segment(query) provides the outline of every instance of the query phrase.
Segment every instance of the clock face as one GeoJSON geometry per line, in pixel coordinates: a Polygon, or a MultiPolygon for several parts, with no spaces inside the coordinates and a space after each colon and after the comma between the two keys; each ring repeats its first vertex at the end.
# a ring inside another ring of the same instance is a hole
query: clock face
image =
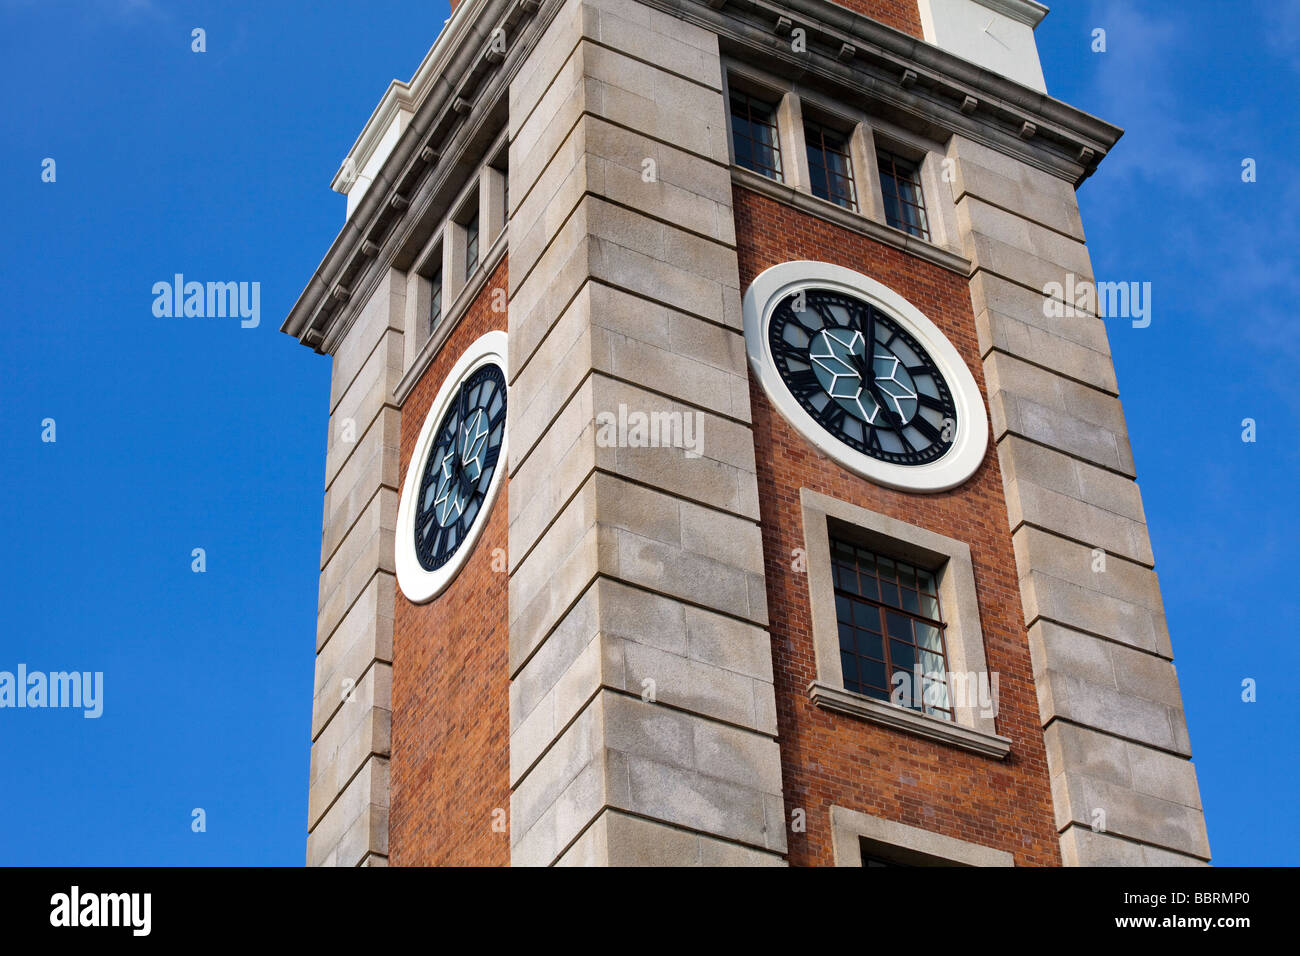
{"type": "Polygon", "coordinates": [[[508,467],[507,394],[506,376],[508,336],[504,331],[489,331],[470,344],[448,371],[425,416],[408,465],[399,502],[395,540],[395,568],[398,585],[408,600],[419,605],[437,597],[456,577],[475,551],[508,467]]]}
{"type": "Polygon", "coordinates": [[[421,568],[431,572],[442,568],[463,547],[484,509],[498,465],[505,433],[506,411],[506,386],[501,366],[489,364],[478,367],[459,385],[434,433],[434,442],[426,460],[418,490],[414,526],[414,550],[421,568]]]}
{"type": "Polygon", "coordinates": [[[788,294],[779,300],[768,323],[768,343],[772,360],[787,390],[818,425],[854,450],[875,460],[901,466],[918,466],[937,461],[950,451],[958,428],[958,412],[951,388],[933,359],[897,318],[881,307],[841,289],[811,286],[788,294]]]}
{"type": "Polygon", "coordinates": [[[878,281],[845,266],[810,260],[792,260],[769,267],[755,277],[744,294],[742,304],[746,350],[752,372],[775,411],[821,453],[854,474],[881,485],[915,494],[950,491],[973,476],[985,459],[990,432],[982,392],[964,359],[940,328],[906,298],[878,281]]]}

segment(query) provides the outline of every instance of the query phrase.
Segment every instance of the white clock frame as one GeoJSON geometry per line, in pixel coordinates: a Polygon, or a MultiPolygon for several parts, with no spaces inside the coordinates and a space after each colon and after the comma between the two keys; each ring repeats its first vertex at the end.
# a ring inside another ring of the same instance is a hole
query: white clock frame
{"type": "Polygon", "coordinates": [[[781,263],[766,270],[753,280],[743,299],[744,334],[750,365],[773,406],[814,446],[847,469],[875,483],[903,491],[927,493],[945,492],[967,481],[980,466],[988,449],[989,427],[983,399],[974,378],[959,353],[937,326],[905,298],[881,283],[848,268],[823,262],[802,260],[781,263]],[[774,364],[768,340],[768,324],[779,302],[802,289],[826,288],[853,295],[883,309],[917,340],[928,353],[950,388],[956,412],[957,430],[952,445],[939,460],[919,465],[904,465],[877,460],[845,444],[816,421],[793,396],[774,364]]]}
{"type": "Polygon", "coordinates": [[[483,335],[468,347],[448,373],[425,418],[411,457],[400,498],[395,537],[395,564],[397,581],[404,595],[414,604],[427,603],[442,593],[457,575],[475,547],[500,489],[502,478],[507,469],[507,432],[503,436],[496,468],[475,521],[454,555],[441,567],[431,572],[423,568],[416,553],[414,539],[420,481],[440,423],[467,378],[485,365],[498,363],[504,374],[507,370],[507,332],[493,331],[483,335]]]}

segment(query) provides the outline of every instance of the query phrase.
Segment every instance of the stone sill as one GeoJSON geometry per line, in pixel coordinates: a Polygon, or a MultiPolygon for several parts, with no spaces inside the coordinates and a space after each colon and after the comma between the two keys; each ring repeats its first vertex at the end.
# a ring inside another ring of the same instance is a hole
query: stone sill
{"type": "Polygon", "coordinates": [[[812,681],[808,688],[808,695],[813,704],[821,708],[842,713],[984,756],[1002,760],[1010,753],[1011,740],[1001,736],[988,734],[951,722],[890,704],[818,681],[812,681]]]}
{"type": "Polygon", "coordinates": [[[973,270],[973,264],[963,257],[858,213],[799,190],[787,184],[779,182],[740,166],[731,166],[731,176],[734,184],[794,207],[799,210],[913,255],[967,278],[973,270]]]}

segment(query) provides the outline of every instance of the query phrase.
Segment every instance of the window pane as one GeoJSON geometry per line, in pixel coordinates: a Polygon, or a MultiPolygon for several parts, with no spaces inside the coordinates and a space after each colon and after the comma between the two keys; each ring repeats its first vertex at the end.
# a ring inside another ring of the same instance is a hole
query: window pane
{"type": "Polygon", "coordinates": [[[880,635],[884,631],[879,612],[879,606],[873,603],[868,603],[871,612],[865,625],[864,630],[874,635],[880,635]]]}
{"type": "Polygon", "coordinates": [[[921,187],[919,164],[885,150],[878,150],[877,157],[887,224],[923,239],[930,239],[924,199],[921,187]]]}
{"type": "Polygon", "coordinates": [[[857,659],[852,653],[845,651],[841,651],[841,664],[845,682],[847,688],[853,690],[859,690],[859,686],[860,682],[857,675],[857,659]]]}
{"type": "Polygon", "coordinates": [[[465,226],[466,234],[466,278],[470,277],[478,267],[479,240],[479,221],[477,213],[465,226]]]}
{"type": "Polygon", "coordinates": [[[841,649],[847,651],[852,652],[856,652],[856,633],[854,629],[850,624],[844,623],[839,623],[838,628],[841,649]]]}
{"type": "Polygon", "coordinates": [[[806,123],[805,128],[805,138],[811,183],[810,188],[814,195],[850,209],[856,209],[857,205],[851,173],[851,163],[846,140],[842,135],[813,123],[806,123]]]}
{"type": "Polygon", "coordinates": [[[811,176],[810,188],[813,194],[823,199],[829,199],[829,195],[825,170],[825,161],[821,154],[821,151],[810,142],[808,146],[808,159],[811,176]]]}
{"type": "Polygon", "coordinates": [[[852,623],[856,626],[862,628],[868,628],[874,631],[879,631],[879,612],[869,604],[854,602],[853,608],[852,623]]]}
{"type": "Polygon", "coordinates": [[[879,634],[865,631],[856,631],[856,652],[862,657],[880,661],[884,661],[883,639],[879,634]]]}
{"type": "MultiPolygon", "coordinates": [[[[946,675],[942,677],[926,681],[923,696],[923,702],[925,706],[925,712],[935,716],[950,719],[951,715],[943,711],[951,711],[951,704],[946,675]]],[[[938,670],[930,673],[939,674],[938,670]]]]}
{"type": "Polygon", "coordinates": [[[437,327],[442,316],[442,272],[439,268],[430,278],[431,292],[430,319],[430,331],[437,327]]]}
{"type": "Polygon", "coordinates": [[[926,651],[918,651],[917,659],[922,674],[930,676],[936,676],[944,674],[944,663],[942,655],[933,653],[926,651]]]}
{"type": "Polygon", "coordinates": [[[897,702],[943,719],[953,719],[947,683],[942,621],[937,593],[935,573],[903,561],[875,554],[863,547],[832,539],[831,551],[837,583],[856,584],[857,592],[841,586],[835,596],[844,686],[850,691],[890,702],[896,675],[905,674],[908,696],[897,702]],[[882,587],[870,573],[873,568],[888,578],[882,587]],[[925,673],[934,677],[927,692],[925,673]]]}
{"type": "Polygon", "coordinates": [[[887,224],[895,228],[903,229],[903,219],[900,209],[896,193],[886,192],[883,194],[886,219],[887,224]]]}
{"type": "Polygon", "coordinates": [[[781,163],[775,106],[738,91],[731,94],[731,122],[734,153],[736,164],[774,179],[781,180],[781,163]]]}
{"type": "Polygon", "coordinates": [[[927,650],[942,653],[943,648],[939,628],[918,621],[914,623],[917,645],[927,650]]]}
{"type": "Polygon", "coordinates": [[[928,594],[923,594],[920,599],[921,609],[921,615],[933,619],[938,619],[938,601],[936,597],[928,594]]]}
{"type": "Polygon", "coordinates": [[[868,687],[884,691],[890,686],[886,674],[884,662],[876,662],[863,659],[859,661],[860,673],[860,682],[868,687]]]}

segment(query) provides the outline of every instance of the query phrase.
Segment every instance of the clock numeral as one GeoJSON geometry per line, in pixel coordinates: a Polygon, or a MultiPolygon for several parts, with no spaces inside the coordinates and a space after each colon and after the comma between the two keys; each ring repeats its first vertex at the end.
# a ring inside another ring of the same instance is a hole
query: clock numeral
{"type": "Polygon", "coordinates": [[[840,432],[847,415],[846,410],[835,401],[828,403],[822,414],[821,419],[822,423],[829,429],[835,432],[840,432]]]}
{"type": "Polygon", "coordinates": [[[807,362],[807,355],[806,350],[790,343],[782,337],[774,339],[772,343],[774,353],[787,359],[788,360],[792,359],[802,362],[807,362]]]}
{"type": "Polygon", "coordinates": [[[930,421],[923,416],[917,415],[910,424],[925,436],[932,443],[940,440],[942,435],[941,431],[934,426],[930,421]]]}
{"type": "Polygon", "coordinates": [[[806,399],[823,392],[823,388],[814,371],[808,369],[792,373],[787,380],[793,394],[798,398],[806,399]]]}

